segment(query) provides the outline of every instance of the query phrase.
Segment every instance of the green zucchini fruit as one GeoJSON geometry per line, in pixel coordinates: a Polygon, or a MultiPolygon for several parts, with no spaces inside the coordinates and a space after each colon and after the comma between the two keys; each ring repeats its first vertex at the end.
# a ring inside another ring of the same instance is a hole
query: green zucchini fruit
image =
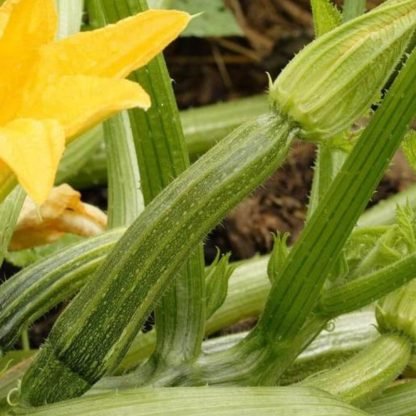
{"type": "Polygon", "coordinates": [[[120,362],[147,315],[175,275],[178,268],[199,241],[222,219],[226,212],[266,179],[280,164],[286,155],[297,130],[288,120],[272,112],[241,126],[214,147],[159,194],[126,232],[111,253],[59,319],[34,363],[23,378],[21,394],[23,402],[36,406],[77,396],[88,390],[96,381],[120,362]]]}

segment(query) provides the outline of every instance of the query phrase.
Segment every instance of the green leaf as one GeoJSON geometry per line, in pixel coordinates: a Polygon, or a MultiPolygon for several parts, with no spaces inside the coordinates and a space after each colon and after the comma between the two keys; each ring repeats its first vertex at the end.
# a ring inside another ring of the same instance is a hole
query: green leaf
{"type": "Polygon", "coordinates": [[[342,16],[339,10],[332,4],[331,0],[311,0],[311,5],[313,14],[314,28],[315,32],[315,36],[318,37],[330,31],[338,26],[342,23],[342,16]]]}
{"type": "Polygon", "coordinates": [[[216,37],[223,36],[241,36],[244,34],[238,25],[231,11],[226,8],[223,0],[212,0],[208,1],[204,0],[172,0],[169,8],[182,10],[194,15],[201,13],[201,15],[195,17],[190,23],[187,29],[183,32],[182,36],[188,36],[205,37],[212,36],[216,37]]]}

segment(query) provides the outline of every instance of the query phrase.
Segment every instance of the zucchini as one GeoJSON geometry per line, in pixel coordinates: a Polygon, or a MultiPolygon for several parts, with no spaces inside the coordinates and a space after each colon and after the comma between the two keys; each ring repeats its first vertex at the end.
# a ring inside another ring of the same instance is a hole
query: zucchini
{"type": "Polygon", "coordinates": [[[175,275],[177,270],[197,244],[222,217],[245,196],[264,181],[282,162],[297,131],[288,120],[271,112],[241,126],[214,147],[159,194],[126,232],[106,260],[58,320],[36,360],[23,379],[21,393],[23,402],[38,405],[57,401],[77,396],[85,392],[108,371],[114,369],[123,357],[147,315],[175,275]]]}

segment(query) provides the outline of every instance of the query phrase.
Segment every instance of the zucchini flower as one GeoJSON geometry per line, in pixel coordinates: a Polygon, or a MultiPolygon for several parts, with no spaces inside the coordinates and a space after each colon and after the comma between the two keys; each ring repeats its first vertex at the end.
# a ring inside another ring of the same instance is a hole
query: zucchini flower
{"type": "Polygon", "coordinates": [[[0,185],[10,182],[13,173],[29,195],[38,205],[45,201],[53,185],[58,164],[64,150],[65,143],[87,129],[118,111],[135,107],[146,109],[150,106],[150,96],[136,83],[124,79],[130,72],[145,65],[175,38],[186,26],[190,18],[188,14],[178,11],[150,10],[101,29],[77,34],[59,41],[54,40],[57,27],[57,14],[55,8],[55,0],[6,0],[0,8],[0,185]]]}
{"type": "Polygon", "coordinates": [[[390,0],[368,13],[340,26],[317,39],[295,57],[270,87],[270,99],[279,112],[286,115],[301,127],[303,136],[314,140],[327,139],[347,129],[360,117],[369,111],[371,105],[377,102],[380,97],[373,92],[380,92],[402,57],[416,26],[416,0],[390,0]]]}

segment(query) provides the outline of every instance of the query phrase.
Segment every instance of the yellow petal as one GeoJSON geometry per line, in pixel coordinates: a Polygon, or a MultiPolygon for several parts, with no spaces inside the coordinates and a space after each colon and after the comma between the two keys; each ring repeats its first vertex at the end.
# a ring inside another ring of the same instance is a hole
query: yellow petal
{"type": "Polygon", "coordinates": [[[4,4],[0,10],[0,29],[2,24],[4,25],[2,36],[0,40],[0,52],[2,56],[11,54],[12,55],[21,54],[31,50],[39,48],[43,44],[50,42],[54,39],[57,27],[57,13],[54,0],[9,0],[4,4]]]}
{"type": "Polygon", "coordinates": [[[64,130],[56,120],[45,120],[17,119],[0,128],[0,158],[16,175],[20,183],[27,193],[36,203],[41,204],[47,197],[53,185],[59,161],[63,153],[65,142],[64,130]]]}
{"type": "Polygon", "coordinates": [[[6,0],[0,7],[0,37],[1,37],[8,22],[10,15],[12,12],[14,5],[20,1],[21,0],[6,0]]]}
{"type": "Polygon", "coordinates": [[[180,34],[190,20],[190,16],[186,13],[177,11],[157,10],[149,10],[100,29],[88,32],[83,32],[57,42],[52,43],[42,48],[40,77],[44,77],[51,73],[55,73],[63,75],[72,75],[79,74],[123,78],[135,69],[143,66],[159,53],[180,34]]]}
{"type": "Polygon", "coordinates": [[[64,126],[66,137],[72,137],[103,120],[118,111],[135,107],[146,109],[150,106],[150,99],[146,92],[136,83],[126,80],[113,79],[83,76],[65,76],[46,86],[41,91],[33,91],[33,96],[29,98],[20,112],[20,117],[41,119],[45,118],[58,120],[64,126]]]}
{"type": "Polygon", "coordinates": [[[28,85],[30,85],[30,75],[33,64],[35,58],[31,56],[23,56],[14,58],[10,57],[5,57],[1,56],[0,62],[0,125],[4,124],[15,117],[18,110],[21,104],[23,92],[28,85]]]}

